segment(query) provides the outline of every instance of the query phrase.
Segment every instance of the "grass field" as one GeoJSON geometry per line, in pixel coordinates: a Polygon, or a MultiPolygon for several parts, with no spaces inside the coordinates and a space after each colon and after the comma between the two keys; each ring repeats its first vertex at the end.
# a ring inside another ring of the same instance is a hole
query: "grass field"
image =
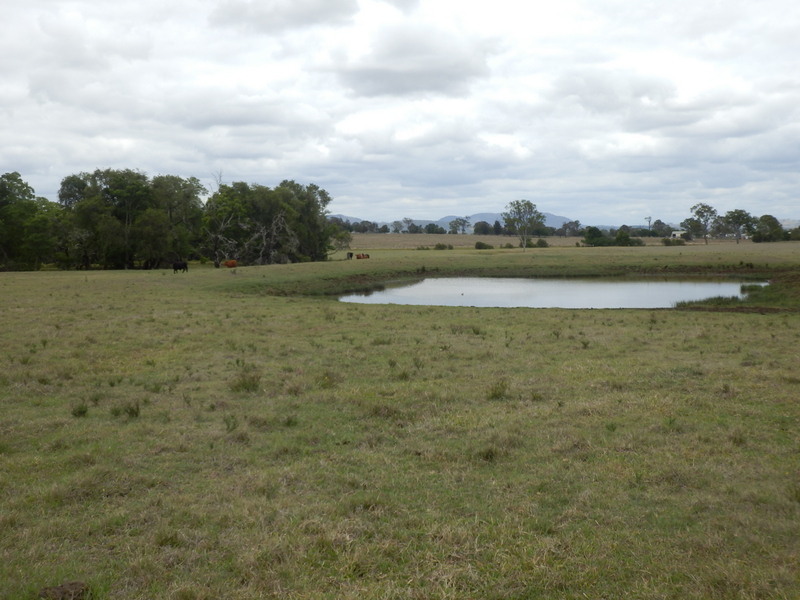
{"type": "Polygon", "coordinates": [[[634,248],[577,248],[570,244],[545,249],[476,251],[473,242],[444,251],[413,249],[436,236],[356,236],[353,249],[369,251],[371,259],[221,270],[191,264],[187,275],[165,271],[0,273],[0,599],[34,599],[41,588],[75,580],[88,582],[94,599],[421,598],[791,599],[800,597],[800,244],[722,244],[634,248]],[[772,289],[736,310],[546,310],[390,306],[342,304],[325,292],[379,285],[382,281],[453,273],[512,275],[715,274],[773,278],[772,289]]]}

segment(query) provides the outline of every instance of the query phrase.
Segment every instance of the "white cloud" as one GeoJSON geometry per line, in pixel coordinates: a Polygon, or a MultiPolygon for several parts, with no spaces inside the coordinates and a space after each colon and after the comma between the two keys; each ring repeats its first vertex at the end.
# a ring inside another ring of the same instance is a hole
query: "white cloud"
{"type": "Polygon", "coordinates": [[[221,0],[210,16],[211,24],[229,26],[266,33],[278,33],[288,30],[319,25],[343,24],[351,20],[358,10],[358,0],[221,0]]]}

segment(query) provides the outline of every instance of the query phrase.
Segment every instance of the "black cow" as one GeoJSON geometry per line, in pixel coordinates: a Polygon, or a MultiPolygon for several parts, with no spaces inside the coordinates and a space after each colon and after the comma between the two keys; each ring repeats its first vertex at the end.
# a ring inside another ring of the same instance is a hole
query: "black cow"
{"type": "Polygon", "coordinates": [[[183,261],[177,261],[173,263],[173,265],[174,273],[178,273],[179,271],[188,272],[188,266],[187,262],[183,261]]]}

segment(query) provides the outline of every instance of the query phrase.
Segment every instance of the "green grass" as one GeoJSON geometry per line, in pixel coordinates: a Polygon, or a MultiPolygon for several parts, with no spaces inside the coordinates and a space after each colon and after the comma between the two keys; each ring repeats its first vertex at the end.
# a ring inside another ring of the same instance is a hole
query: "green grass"
{"type": "Polygon", "coordinates": [[[371,251],[371,260],[237,269],[237,274],[199,267],[182,276],[157,272],[1,273],[2,372],[0,387],[0,599],[34,598],[39,589],[73,580],[89,582],[95,598],[249,599],[254,598],[794,598],[800,596],[800,476],[799,329],[796,276],[800,255],[795,244],[623,249],[548,248],[527,250],[371,251]],[[754,273],[778,280],[744,307],[701,307],[695,310],[547,310],[388,306],[341,304],[320,292],[418,274],[424,264],[426,273],[602,274],[651,271],[656,263],[663,272],[754,273]]]}

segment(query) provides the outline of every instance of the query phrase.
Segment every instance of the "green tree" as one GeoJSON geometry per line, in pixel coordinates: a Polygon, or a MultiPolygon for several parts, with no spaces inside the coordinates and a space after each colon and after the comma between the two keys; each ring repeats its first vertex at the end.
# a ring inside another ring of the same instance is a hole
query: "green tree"
{"type": "Polygon", "coordinates": [[[327,220],[327,207],[331,200],[329,194],[323,189],[314,184],[302,185],[295,182],[285,180],[278,186],[277,190],[290,190],[292,194],[291,203],[293,218],[287,223],[297,236],[299,243],[297,251],[292,258],[296,261],[317,261],[326,260],[331,246],[331,239],[334,232],[327,220]]]}
{"type": "Polygon", "coordinates": [[[51,262],[54,258],[57,240],[56,233],[56,224],[60,215],[60,209],[58,205],[43,198],[37,198],[32,187],[24,181],[18,171],[0,176],[0,263],[7,268],[38,269],[43,262],[51,262]]]}
{"type": "Polygon", "coordinates": [[[687,232],[684,235],[690,240],[703,235],[703,224],[699,219],[693,217],[686,219],[680,223],[680,227],[687,232]]]}
{"type": "Polygon", "coordinates": [[[754,227],[753,242],[770,242],[783,240],[786,236],[783,228],[778,219],[771,215],[762,215],[755,223],[754,227]]]}
{"type": "Polygon", "coordinates": [[[510,231],[514,231],[519,236],[521,245],[524,251],[527,246],[532,233],[536,229],[544,225],[544,216],[537,210],[536,205],[527,200],[516,200],[509,203],[506,207],[507,211],[502,213],[505,223],[506,228],[510,231]]]}
{"type": "Polygon", "coordinates": [[[459,217],[449,222],[449,233],[451,234],[466,233],[466,229],[469,224],[469,218],[463,217],[459,217]]]}
{"type": "Polygon", "coordinates": [[[179,260],[184,259],[195,253],[200,240],[203,213],[201,197],[208,192],[198,179],[191,177],[186,179],[172,175],[160,175],[153,178],[151,182],[154,206],[167,216],[168,230],[168,246],[166,252],[172,260],[179,260]]]}
{"type": "Polygon", "coordinates": [[[443,234],[447,232],[440,226],[435,223],[428,223],[425,227],[425,233],[432,234],[443,234]]]}
{"type": "Polygon", "coordinates": [[[273,189],[261,185],[236,182],[230,185],[224,184],[210,197],[204,209],[203,230],[207,251],[218,267],[222,258],[233,258],[244,263],[257,264],[326,260],[330,252],[341,246],[344,240],[341,228],[327,217],[326,208],[331,199],[327,192],[315,185],[302,185],[288,179],[273,189]]]}
{"type": "Polygon", "coordinates": [[[583,240],[586,245],[593,246],[606,246],[613,245],[613,241],[604,234],[602,230],[595,226],[589,226],[584,229],[584,236],[583,240]]]}
{"type": "Polygon", "coordinates": [[[168,214],[163,210],[156,208],[148,208],[138,216],[133,226],[133,233],[136,240],[136,254],[143,264],[143,268],[156,268],[170,255],[170,224],[168,214]]]}
{"type": "Polygon", "coordinates": [[[23,238],[23,223],[35,213],[33,202],[35,195],[33,189],[24,181],[18,171],[0,175],[0,256],[6,265],[12,262],[19,256],[23,238]]]}
{"type": "Polygon", "coordinates": [[[58,195],[59,201],[64,208],[71,209],[80,201],[86,197],[86,189],[89,184],[85,175],[78,175],[74,174],[66,177],[62,180],[58,195]]]}
{"type": "Polygon", "coordinates": [[[693,216],[696,221],[695,225],[699,224],[699,232],[704,239],[706,244],[708,244],[708,237],[714,223],[718,216],[717,212],[714,208],[707,204],[699,203],[690,208],[693,216]]]}
{"type": "Polygon", "coordinates": [[[87,268],[93,262],[98,261],[105,268],[128,268],[134,266],[136,241],[134,233],[134,223],[142,212],[153,206],[152,190],[147,174],[132,170],[98,169],[91,173],[82,173],[64,178],[59,191],[59,200],[64,209],[75,212],[75,225],[85,230],[84,234],[71,236],[80,246],[81,262],[87,268]],[[116,226],[110,222],[109,218],[117,221],[116,226]],[[119,236],[114,240],[107,236],[119,236]]]}
{"type": "Polygon", "coordinates": [[[563,228],[565,237],[574,236],[578,236],[582,228],[581,222],[577,220],[568,221],[563,224],[563,228]]]}
{"type": "Polygon", "coordinates": [[[672,228],[662,221],[657,219],[652,223],[651,227],[651,231],[661,237],[669,236],[672,232],[672,228]]]}
{"type": "Polygon", "coordinates": [[[721,218],[721,223],[726,233],[734,234],[737,245],[744,234],[752,234],[757,220],[747,212],[740,209],[729,211],[721,218]]]}
{"type": "Polygon", "coordinates": [[[248,221],[247,201],[250,195],[250,189],[248,185],[243,183],[235,183],[231,185],[221,184],[216,192],[209,198],[204,207],[201,231],[207,253],[214,263],[215,267],[219,267],[222,261],[226,259],[239,259],[239,246],[244,243],[246,233],[242,226],[248,221]]]}
{"type": "Polygon", "coordinates": [[[57,226],[61,210],[59,205],[42,198],[33,201],[36,205],[36,212],[24,222],[23,243],[21,249],[21,257],[26,264],[35,270],[39,269],[43,263],[49,263],[54,261],[58,242],[57,231],[57,226]]]}
{"type": "Polygon", "coordinates": [[[477,235],[489,235],[493,234],[493,228],[488,222],[484,221],[480,221],[474,224],[473,233],[477,235]]]}

